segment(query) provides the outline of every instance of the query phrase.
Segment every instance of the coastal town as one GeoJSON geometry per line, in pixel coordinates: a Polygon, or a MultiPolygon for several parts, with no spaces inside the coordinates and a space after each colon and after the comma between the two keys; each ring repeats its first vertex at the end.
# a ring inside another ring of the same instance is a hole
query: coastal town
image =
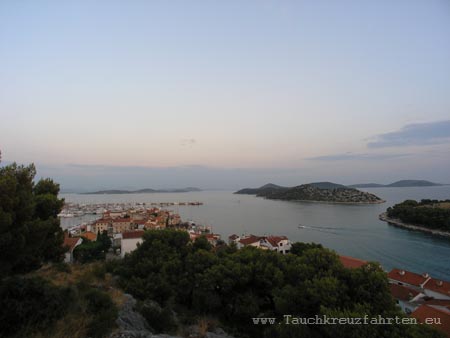
{"type": "MultiPolygon", "coordinates": [[[[213,232],[211,226],[201,225],[191,221],[186,222],[182,220],[179,214],[161,208],[160,204],[148,205],[142,204],[125,204],[82,206],[85,212],[89,210],[102,211],[95,214],[102,216],[93,221],[70,228],[65,231],[64,245],[67,249],[65,259],[66,263],[74,263],[74,250],[85,241],[95,241],[100,233],[106,233],[112,239],[112,246],[110,258],[118,259],[135,250],[142,241],[146,230],[174,229],[187,232],[191,241],[194,242],[201,237],[205,238],[212,247],[219,247],[226,244],[220,235],[213,232]]],[[[426,273],[420,274],[396,268],[386,272],[388,278],[390,291],[398,306],[407,315],[421,323],[431,324],[450,337],[450,282],[434,278],[426,273]],[[428,318],[435,318],[436,322],[428,322],[428,318]]],[[[288,254],[292,247],[292,243],[286,235],[266,235],[262,236],[251,234],[237,235],[233,234],[228,237],[228,245],[235,245],[238,250],[248,246],[254,247],[262,250],[270,250],[282,254],[288,254]]],[[[370,262],[349,256],[339,255],[339,260],[346,269],[356,269],[371,264],[370,262]]],[[[71,205],[67,209],[76,214],[80,206],[71,205]]]]}

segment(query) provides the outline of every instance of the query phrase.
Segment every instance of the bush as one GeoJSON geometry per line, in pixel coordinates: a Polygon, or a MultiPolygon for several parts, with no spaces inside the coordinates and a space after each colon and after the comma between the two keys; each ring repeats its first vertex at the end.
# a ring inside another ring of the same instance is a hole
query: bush
{"type": "Polygon", "coordinates": [[[147,321],[151,328],[155,330],[157,333],[166,332],[172,332],[176,330],[177,326],[173,311],[169,305],[163,308],[155,301],[147,301],[140,305],[139,310],[144,317],[147,321]]]}
{"type": "Polygon", "coordinates": [[[52,285],[40,278],[28,278],[14,277],[1,282],[0,287],[0,328],[0,336],[5,337],[14,335],[19,336],[26,336],[25,330],[46,329],[66,313],[68,305],[74,300],[73,294],[70,289],[57,287],[52,285]]]}
{"type": "Polygon", "coordinates": [[[104,292],[95,289],[91,289],[85,293],[85,298],[87,301],[87,313],[92,316],[91,320],[88,326],[88,330],[87,332],[89,337],[99,338],[104,337],[108,334],[114,326],[115,321],[117,317],[117,309],[115,305],[112,301],[109,295],[104,292]]]}

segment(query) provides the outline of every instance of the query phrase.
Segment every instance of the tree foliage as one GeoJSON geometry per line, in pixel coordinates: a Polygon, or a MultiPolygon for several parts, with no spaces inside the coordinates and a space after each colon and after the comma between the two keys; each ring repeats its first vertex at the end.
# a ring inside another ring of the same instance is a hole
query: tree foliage
{"type": "MultiPolygon", "coordinates": [[[[191,244],[187,233],[174,230],[146,231],[143,243],[134,251],[126,256],[116,271],[125,290],[144,302],[155,301],[163,308],[173,305],[192,311],[198,315],[216,315],[242,336],[257,337],[333,337],[333,333],[318,326],[277,325],[273,326],[253,325],[252,317],[275,317],[280,319],[285,314],[307,317],[312,317],[317,314],[335,314],[339,316],[372,316],[402,315],[391,297],[386,275],[378,264],[370,263],[358,269],[345,269],[335,253],[316,244],[294,245],[295,254],[281,255],[277,253],[249,247],[238,249],[214,251],[203,247],[203,242],[191,244]]],[[[348,336],[381,337],[383,330],[374,326],[365,326],[362,332],[360,327],[346,328],[348,336]]],[[[393,325],[392,332],[403,332],[404,337],[422,337],[416,334],[417,329],[406,326],[400,327],[393,325]]]]}
{"type": "Polygon", "coordinates": [[[0,278],[13,274],[27,272],[37,268],[43,263],[49,261],[58,261],[62,259],[64,250],[62,246],[63,240],[63,235],[57,215],[61,211],[64,201],[58,198],[59,186],[50,179],[44,179],[35,184],[34,179],[36,172],[35,165],[23,166],[16,163],[0,168],[0,278]]]}
{"type": "Polygon", "coordinates": [[[412,200],[407,200],[387,209],[387,216],[393,218],[397,218],[406,223],[418,225],[428,228],[447,231],[450,231],[450,207],[445,208],[440,205],[445,204],[450,205],[450,200],[441,201],[435,200],[424,199],[419,202],[412,200]]]}

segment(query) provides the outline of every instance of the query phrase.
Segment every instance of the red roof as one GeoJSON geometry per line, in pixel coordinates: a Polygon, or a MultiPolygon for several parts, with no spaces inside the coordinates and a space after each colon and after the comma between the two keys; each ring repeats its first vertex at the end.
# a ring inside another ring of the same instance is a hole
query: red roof
{"type": "Polygon", "coordinates": [[[430,290],[447,296],[450,297],[450,282],[430,278],[430,280],[426,282],[425,286],[424,284],[424,289],[430,290]]]}
{"type": "Polygon", "coordinates": [[[78,242],[81,239],[78,237],[69,237],[66,235],[64,239],[63,247],[68,247],[70,252],[73,251],[76,246],[77,246],[78,242]]]}
{"type": "Polygon", "coordinates": [[[119,222],[125,223],[124,222],[130,223],[131,221],[131,219],[129,218],[117,218],[113,220],[114,223],[119,222]]]}
{"type": "Polygon", "coordinates": [[[136,224],[144,224],[148,221],[145,219],[141,219],[143,220],[134,220],[132,221],[136,224]]]}
{"type": "Polygon", "coordinates": [[[285,236],[269,236],[266,238],[269,243],[273,246],[278,246],[278,243],[283,240],[287,240],[288,238],[285,236]]]}
{"type": "Polygon", "coordinates": [[[450,311],[438,309],[432,306],[426,305],[422,305],[413,312],[410,316],[415,318],[422,323],[426,323],[427,319],[433,318],[433,324],[430,324],[438,330],[450,337],[450,311]],[[440,324],[434,323],[435,318],[436,319],[440,320],[440,324]]]}
{"type": "Polygon", "coordinates": [[[240,243],[244,245],[249,245],[260,241],[260,240],[264,238],[262,237],[251,235],[247,237],[239,240],[240,243]]]}
{"type": "Polygon", "coordinates": [[[81,236],[89,240],[94,241],[97,239],[97,234],[96,234],[92,232],[86,232],[81,235],[81,236]]]}
{"type": "Polygon", "coordinates": [[[358,268],[366,264],[368,262],[363,260],[347,256],[339,256],[339,258],[341,262],[345,268],[358,268]]]}
{"type": "Polygon", "coordinates": [[[390,289],[392,296],[396,299],[398,299],[404,301],[409,301],[413,298],[417,296],[420,292],[411,288],[405,286],[394,284],[390,284],[390,289]]]}
{"type": "Polygon", "coordinates": [[[124,232],[122,234],[122,239],[134,239],[143,237],[145,231],[141,230],[136,230],[138,231],[134,231],[124,232]]]}
{"type": "Polygon", "coordinates": [[[112,221],[112,219],[110,218],[101,218],[95,221],[96,225],[98,223],[108,223],[112,221]]]}
{"type": "Polygon", "coordinates": [[[404,283],[405,283],[419,287],[430,277],[426,274],[422,275],[415,273],[399,269],[392,269],[388,274],[388,278],[404,283]]]}

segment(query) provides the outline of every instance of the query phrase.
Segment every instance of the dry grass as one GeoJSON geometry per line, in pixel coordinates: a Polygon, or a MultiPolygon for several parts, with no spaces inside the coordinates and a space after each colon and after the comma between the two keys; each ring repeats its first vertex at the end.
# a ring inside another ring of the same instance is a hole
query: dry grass
{"type": "Polygon", "coordinates": [[[56,265],[47,265],[32,273],[31,276],[37,276],[47,280],[58,286],[66,287],[75,285],[81,282],[95,287],[101,289],[109,294],[116,305],[120,307],[125,300],[123,292],[114,285],[112,275],[108,273],[104,273],[104,269],[102,263],[97,262],[84,265],[77,264],[69,265],[70,271],[68,272],[61,271],[56,265]]]}

